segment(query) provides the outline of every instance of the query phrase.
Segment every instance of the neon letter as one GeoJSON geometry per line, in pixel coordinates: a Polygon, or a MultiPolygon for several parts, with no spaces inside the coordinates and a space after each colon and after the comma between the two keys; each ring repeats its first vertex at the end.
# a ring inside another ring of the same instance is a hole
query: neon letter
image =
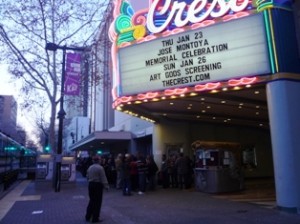
{"type": "Polygon", "coordinates": [[[198,23],[203,21],[209,17],[217,18],[225,15],[230,9],[235,12],[243,11],[247,6],[249,4],[249,0],[243,0],[242,4],[238,4],[238,0],[213,0],[209,6],[207,0],[194,0],[188,8],[187,3],[183,2],[174,1],[171,6],[171,0],[165,0],[165,4],[160,8],[158,8],[158,3],[162,0],[154,0],[149,9],[147,19],[147,26],[150,32],[155,33],[161,32],[166,29],[169,24],[174,20],[174,22],[177,27],[181,27],[186,25],[190,22],[193,23],[198,23]],[[155,15],[157,9],[157,14],[162,16],[165,15],[166,19],[163,23],[159,25],[155,25],[155,15]],[[184,19],[184,10],[187,10],[187,15],[184,19]],[[171,11],[168,10],[171,9],[171,11]]]}

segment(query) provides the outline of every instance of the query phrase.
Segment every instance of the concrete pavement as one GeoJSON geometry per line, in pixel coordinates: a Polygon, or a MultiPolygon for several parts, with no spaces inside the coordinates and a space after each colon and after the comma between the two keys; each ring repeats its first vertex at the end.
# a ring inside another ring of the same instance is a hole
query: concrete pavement
{"type": "MultiPolygon", "coordinates": [[[[300,215],[283,212],[274,209],[262,207],[258,205],[244,202],[236,202],[221,198],[218,198],[213,195],[203,193],[193,190],[166,189],[158,188],[156,191],[148,192],[144,195],[139,195],[135,193],[131,196],[123,196],[120,190],[112,189],[104,192],[104,197],[101,215],[104,224],[198,224],[272,224],[284,224],[282,223],[296,224],[300,224],[300,215]]],[[[85,179],[79,178],[75,185],[67,184],[61,184],[61,192],[54,192],[50,183],[46,184],[42,184],[34,181],[24,180],[0,200],[0,224],[47,224],[62,223],[67,224],[86,223],[84,218],[86,206],[88,202],[87,183],[85,179]]]]}

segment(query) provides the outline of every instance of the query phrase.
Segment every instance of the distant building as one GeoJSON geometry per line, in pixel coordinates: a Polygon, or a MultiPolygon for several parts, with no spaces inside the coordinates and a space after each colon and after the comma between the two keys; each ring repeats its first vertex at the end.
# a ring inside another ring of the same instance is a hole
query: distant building
{"type": "Polygon", "coordinates": [[[16,136],[14,136],[14,139],[21,144],[25,146],[27,146],[27,136],[26,132],[22,127],[18,126],[17,125],[16,132],[16,136]]]}
{"type": "Polygon", "coordinates": [[[14,138],[18,137],[17,136],[17,114],[18,106],[16,101],[13,96],[9,95],[0,95],[0,130],[10,136],[14,138]]]}

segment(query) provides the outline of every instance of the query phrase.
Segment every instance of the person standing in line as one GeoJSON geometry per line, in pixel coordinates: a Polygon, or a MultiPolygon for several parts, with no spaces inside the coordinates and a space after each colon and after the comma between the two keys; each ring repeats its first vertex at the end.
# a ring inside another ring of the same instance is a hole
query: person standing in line
{"type": "Polygon", "coordinates": [[[107,174],[108,181],[111,186],[116,186],[116,175],[115,160],[112,154],[110,156],[109,154],[108,163],[108,176],[107,174]]]}
{"type": "Polygon", "coordinates": [[[138,194],[141,195],[143,195],[145,193],[146,189],[146,176],[148,171],[145,158],[144,157],[142,154],[138,154],[137,159],[138,178],[139,186],[139,190],[138,194]]]}
{"type": "Polygon", "coordinates": [[[187,181],[186,185],[186,189],[188,189],[192,187],[193,179],[193,170],[194,164],[192,160],[191,160],[189,156],[186,155],[187,166],[187,170],[186,183],[187,181]]]}
{"type": "Polygon", "coordinates": [[[183,153],[180,153],[179,158],[177,158],[176,163],[178,179],[178,184],[180,189],[187,189],[188,185],[187,184],[188,164],[188,162],[186,158],[183,153]]]}
{"type": "Polygon", "coordinates": [[[122,173],[123,159],[123,154],[119,153],[115,161],[116,170],[117,174],[116,187],[117,189],[121,189],[122,187],[123,171],[122,173]]]}
{"type": "Polygon", "coordinates": [[[170,175],[170,186],[173,188],[177,188],[178,186],[178,184],[177,169],[175,164],[176,162],[177,157],[174,153],[174,156],[173,154],[169,160],[170,168],[169,166],[170,173],[169,171],[170,175]]]}
{"type": "Polygon", "coordinates": [[[87,169],[88,169],[91,164],[92,166],[93,161],[92,163],[92,158],[89,156],[88,158],[84,158],[84,160],[82,162],[82,170],[81,172],[83,177],[86,177],[87,169]]]}
{"type": "Polygon", "coordinates": [[[167,159],[166,155],[164,154],[163,153],[162,158],[161,171],[160,171],[162,175],[162,184],[163,188],[169,188],[170,183],[169,168],[169,161],[167,159]]]}
{"type": "Polygon", "coordinates": [[[89,202],[87,207],[86,212],[85,218],[87,222],[91,221],[92,223],[101,222],[100,217],[100,213],[102,204],[103,192],[103,188],[107,189],[108,190],[109,189],[109,185],[105,173],[104,169],[100,164],[100,163],[101,158],[97,156],[94,157],[93,158],[93,164],[88,168],[87,173],[88,182],[89,182],[88,186],[89,202]]]}
{"type": "Polygon", "coordinates": [[[125,196],[129,196],[131,195],[131,191],[132,187],[130,176],[130,171],[131,155],[129,154],[125,154],[125,157],[123,163],[123,168],[122,166],[123,172],[123,195],[125,196]]]}
{"type": "Polygon", "coordinates": [[[137,191],[138,189],[138,174],[137,163],[136,164],[137,159],[136,156],[132,155],[131,154],[132,159],[131,157],[130,170],[130,176],[132,187],[132,191],[137,191]]]}
{"type": "Polygon", "coordinates": [[[149,185],[149,190],[153,191],[154,189],[155,191],[156,185],[156,174],[158,170],[158,167],[152,155],[148,155],[146,159],[148,170],[148,176],[147,174],[149,185]]]}

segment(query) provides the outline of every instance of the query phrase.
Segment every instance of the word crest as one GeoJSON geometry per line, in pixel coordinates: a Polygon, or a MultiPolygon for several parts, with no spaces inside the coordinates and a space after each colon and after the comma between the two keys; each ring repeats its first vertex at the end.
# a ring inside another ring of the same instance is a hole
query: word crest
{"type": "Polygon", "coordinates": [[[216,18],[221,17],[228,13],[229,11],[238,12],[245,10],[249,3],[249,0],[214,0],[210,1],[206,0],[195,0],[189,5],[185,2],[180,2],[172,0],[165,0],[164,6],[162,4],[162,0],[154,0],[149,9],[147,19],[147,27],[151,33],[159,33],[163,31],[167,28],[169,24],[174,23],[176,27],[182,27],[190,23],[197,23],[201,22],[205,20],[209,17],[216,18]],[[166,18],[164,22],[156,24],[155,23],[156,16],[163,16],[166,18]]]}

